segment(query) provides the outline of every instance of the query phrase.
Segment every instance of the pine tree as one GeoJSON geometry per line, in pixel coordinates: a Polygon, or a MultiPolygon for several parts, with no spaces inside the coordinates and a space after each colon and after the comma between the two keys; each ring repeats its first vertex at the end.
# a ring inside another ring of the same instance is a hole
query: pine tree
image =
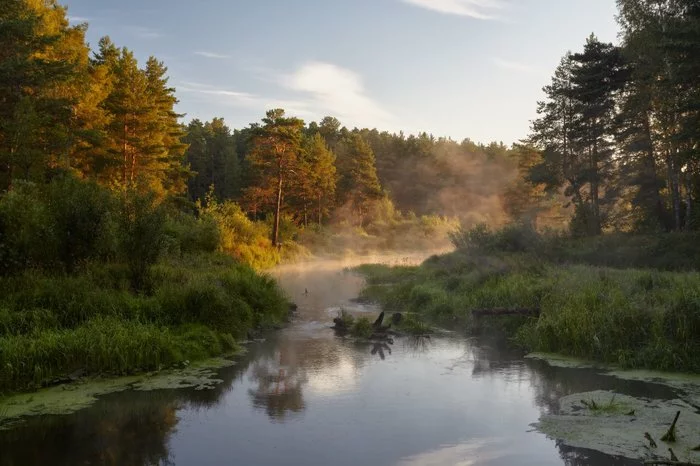
{"type": "Polygon", "coordinates": [[[382,198],[383,192],[377,174],[375,157],[371,148],[359,133],[353,133],[344,139],[339,148],[340,153],[338,157],[338,169],[340,177],[338,184],[339,198],[340,202],[347,203],[354,212],[360,226],[364,224],[366,214],[369,212],[371,203],[382,198]]]}
{"type": "Polygon", "coordinates": [[[291,117],[286,117],[283,109],[275,109],[267,112],[262,125],[254,129],[251,144],[251,149],[247,157],[249,166],[255,171],[253,184],[246,189],[246,197],[253,203],[273,203],[274,220],[271,240],[275,246],[279,246],[279,227],[285,192],[291,176],[298,176],[294,173],[301,149],[302,131],[304,127],[303,120],[291,117]]]}
{"type": "Polygon", "coordinates": [[[298,165],[295,187],[295,196],[300,207],[297,217],[303,219],[303,224],[308,225],[309,212],[315,211],[316,220],[321,227],[324,216],[330,215],[330,211],[334,204],[334,199],[336,184],[336,177],[335,156],[328,148],[323,137],[317,132],[304,140],[302,155],[298,165]]]}
{"type": "Polygon", "coordinates": [[[69,34],[80,34],[79,30],[68,27],[64,10],[53,1],[7,0],[0,9],[0,190],[8,189],[15,177],[28,178],[38,178],[45,172],[51,160],[66,150],[68,128],[72,114],[73,96],[62,91],[71,80],[76,68],[75,57],[64,57],[58,52],[69,34]]]}

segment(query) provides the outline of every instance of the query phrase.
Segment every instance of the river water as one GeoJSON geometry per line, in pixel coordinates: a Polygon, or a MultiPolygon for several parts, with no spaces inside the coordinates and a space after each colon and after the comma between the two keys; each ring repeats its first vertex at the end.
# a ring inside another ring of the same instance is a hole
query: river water
{"type": "MultiPolygon", "coordinates": [[[[250,344],[246,355],[234,366],[221,371],[222,383],[212,390],[165,390],[150,392],[127,391],[102,397],[95,404],[72,415],[33,417],[11,430],[0,432],[0,466],[63,465],[396,465],[635,465],[640,463],[566,447],[531,428],[541,415],[557,409],[557,400],[564,395],[598,389],[611,390],[636,396],[664,398],[673,396],[661,386],[617,379],[587,370],[551,367],[542,362],[523,359],[522,354],[492,342],[450,335],[427,339],[397,338],[392,345],[361,344],[336,337],[328,325],[341,307],[355,313],[376,316],[379,309],[352,301],[362,288],[363,279],[345,269],[350,262],[331,261],[278,269],[274,274],[300,309],[289,326],[264,340],[250,344]]],[[[374,261],[415,262],[415,257],[374,258],[374,261]]]]}

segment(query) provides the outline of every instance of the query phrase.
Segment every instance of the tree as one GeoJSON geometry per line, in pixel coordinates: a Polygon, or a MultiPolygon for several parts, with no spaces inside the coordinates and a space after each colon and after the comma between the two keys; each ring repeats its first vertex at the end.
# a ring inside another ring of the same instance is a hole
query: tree
{"type": "Polygon", "coordinates": [[[557,69],[550,85],[544,88],[548,100],[538,105],[539,118],[533,123],[531,141],[543,151],[544,161],[531,169],[531,180],[545,184],[552,191],[566,184],[565,194],[571,198],[575,207],[573,227],[576,232],[591,235],[600,235],[608,213],[602,208],[609,208],[617,195],[613,181],[615,170],[615,163],[613,159],[616,99],[623,83],[621,51],[611,44],[603,44],[592,35],[587,41],[582,53],[566,55],[557,69]]]}
{"type": "Polygon", "coordinates": [[[173,110],[177,102],[173,88],[168,87],[167,68],[152,56],[141,70],[132,52],[125,48],[117,49],[107,37],[100,40],[100,50],[95,60],[95,65],[108,67],[113,81],[110,93],[101,105],[111,116],[110,123],[106,128],[106,148],[113,157],[104,177],[109,185],[123,189],[138,187],[141,191],[152,191],[160,197],[183,192],[188,171],[183,163],[186,146],[182,141],[184,133],[178,122],[179,115],[173,110]]]}
{"type": "Polygon", "coordinates": [[[184,141],[189,145],[186,155],[187,162],[194,173],[188,182],[189,193],[192,200],[204,199],[210,187],[214,186],[214,194],[221,199],[232,199],[239,195],[241,188],[241,168],[236,149],[236,138],[221,118],[215,118],[210,122],[203,123],[198,120],[194,120],[188,125],[184,141]]]}
{"type": "Polygon", "coordinates": [[[330,210],[334,204],[334,198],[336,186],[336,177],[335,156],[328,148],[323,137],[318,132],[304,141],[304,147],[300,164],[300,171],[301,175],[296,178],[301,181],[300,185],[303,201],[304,223],[307,224],[306,213],[307,207],[315,203],[316,218],[319,226],[322,225],[324,216],[330,215],[330,210]]]}
{"type": "Polygon", "coordinates": [[[338,189],[341,196],[340,201],[348,204],[357,217],[360,226],[364,224],[364,219],[372,202],[381,199],[383,192],[377,174],[374,152],[360,134],[354,132],[342,142],[338,159],[338,167],[340,178],[338,184],[338,189]]]}
{"type": "Polygon", "coordinates": [[[247,195],[259,200],[260,194],[274,197],[274,220],[272,232],[272,241],[274,246],[279,246],[279,234],[280,220],[286,184],[291,176],[296,176],[294,172],[301,150],[302,131],[305,123],[299,119],[291,117],[285,117],[285,112],[281,108],[267,111],[262,126],[255,128],[251,143],[251,149],[248,155],[248,163],[255,173],[254,183],[247,190],[247,195]]]}
{"type": "Polygon", "coordinates": [[[65,10],[52,1],[7,0],[0,10],[0,190],[11,186],[14,178],[38,178],[47,168],[52,156],[65,151],[67,129],[70,123],[74,95],[61,92],[73,78],[76,66],[75,56],[63,56],[58,52],[70,35],[81,35],[80,28],[70,28],[65,17],[65,10]]]}
{"type": "MultiPolygon", "coordinates": [[[[634,88],[628,93],[623,115],[627,116],[636,109],[631,103],[642,102],[639,106],[646,112],[647,128],[642,129],[647,141],[646,174],[645,179],[649,179],[653,160],[655,165],[665,167],[663,175],[668,195],[662,204],[670,206],[671,222],[664,222],[667,229],[679,230],[691,226],[693,204],[697,198],[697,182],[699,173],[697,148],[700,137],[700,90],[697,85],[697,77],[700,70],[700,9],[694,0],[618,0],[619,13],[618,20],[622,28],[622,35],[625,51],[634,64],[633,75],[634,88]],[[685,197],[685,213],[682,206],[685,197]]],[[[628,116],[624,129],[631,135],[637,134],[628,116]]],[[[640,196],[646,190],[640,187],[640,196]]]]}

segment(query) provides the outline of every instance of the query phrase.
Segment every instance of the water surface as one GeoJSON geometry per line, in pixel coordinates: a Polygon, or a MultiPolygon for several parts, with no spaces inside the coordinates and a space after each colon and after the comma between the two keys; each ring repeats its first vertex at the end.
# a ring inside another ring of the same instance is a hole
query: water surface
{"type": "MultiPolygon", "coordinates": [[[[328,324],[341,307],[356,313],[378,313],[378,308],[353,302],[364,281],[346,269],[350,262],[329,261],[280,269],[274,274],[300,308],[290,326],[262,341],[251,344],[236,366],[221,371],[222,383],[213,390],[164,390],[153,392],[124,392],[106,396],[89,408],[67,416],[48,416],[29,419],[12,430],[0,432],[0,466],[19,465],[354,465],[636,465],[640,463],[564,446],[529,427],[540,415],[557,409],[557,400],[564,395],[603,388],[636,396],[672,398],[670,388],[601,375],[589,370],[551,367],[540,361],[524,360],[519,352],[503,348],[503,344],[451,335],[429,339],[399,338],[392,344],[361,344],[335,336],[328,324]]],[[[416,257],[380,258],[375,259],[410,264],[416,257]]]]}

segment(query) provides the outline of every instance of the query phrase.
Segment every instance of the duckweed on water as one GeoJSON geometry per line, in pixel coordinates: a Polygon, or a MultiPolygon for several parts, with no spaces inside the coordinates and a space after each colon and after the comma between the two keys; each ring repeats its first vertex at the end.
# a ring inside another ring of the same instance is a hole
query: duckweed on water
{"type": "Polygon", "coordinates": [[[648,400],[605,391],[594,391],[585,393],[578,393],[561,398],[559,404],[559,412],[543,416],[534,426],[541,432],[569,446],[596,450],[611,455],[641,460],[660,459],[668,459],[668,447],[672,448],[682,461],[695,462],[700,461],[700,452],[692,451],[700,440],[700,415],[693,406],[681,400],[648,400]],[[677,411],[681,412],[676,431],[676,442],[667,443],[660,440],[669,427],[677,411]],[[614,395],[614,409],[604,410],[591,410],[588,405],[592,401],[601,406],[608,406],[614,395]],[[651,447],[644,437],[647,431],[655,441],[658,447],[651,447]]]}
{"type": "Polygon", "coordinates": [[[127,390],[143,391],[190,388],[198,390],[211,389],[224,381],[216,378],[217,370],[234,365],[234,361],[222,357],[197,362],[186,368],[163,371],[158,373],[116,378],[87,380],[53,387],[34,392],[13,395],[0,400],[0,430],[9,428],[25,417],[45,415],[63,415],[70,414],[90,406],[97,401],[98,397],[127,390]]]}

